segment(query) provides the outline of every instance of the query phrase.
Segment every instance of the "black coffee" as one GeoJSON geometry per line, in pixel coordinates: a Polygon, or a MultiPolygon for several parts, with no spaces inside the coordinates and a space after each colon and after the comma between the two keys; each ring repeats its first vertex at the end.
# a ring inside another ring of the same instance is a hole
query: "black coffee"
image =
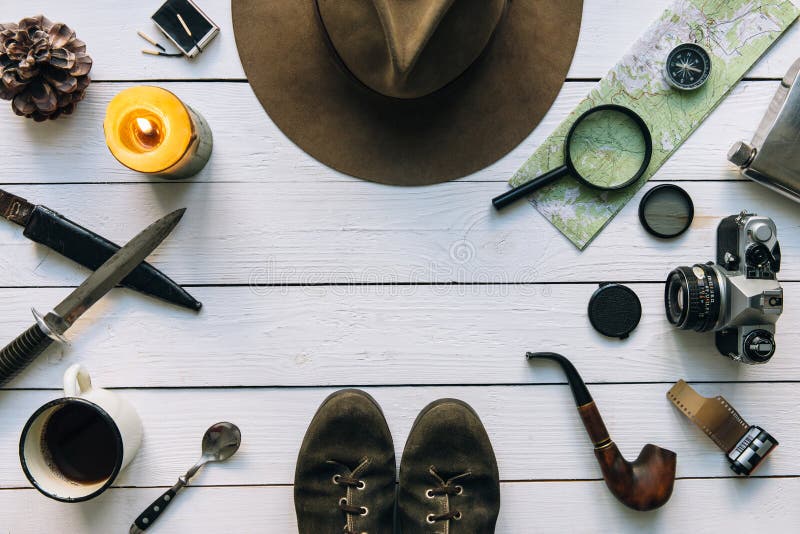
{"type": "Polygon", "coordinates": [[[112,474],[118,460],[117,451],[118,434],[112,424],[92,407],[81,403],[72,402],[56,409],[49,419],[45,426],[42,439],[43,454],[65,478],[71,481],[84,484],[94,484],[108,479],[112,474]]]}

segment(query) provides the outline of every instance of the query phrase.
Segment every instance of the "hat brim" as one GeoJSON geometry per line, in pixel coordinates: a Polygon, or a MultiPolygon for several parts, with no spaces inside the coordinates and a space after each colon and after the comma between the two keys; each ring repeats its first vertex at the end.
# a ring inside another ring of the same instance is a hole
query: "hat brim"
{"type": "Polygon", "coordinates": [[[341,172],[366,180],[395,185],[424,185],[448,181],[478,171],[502,157],[524,140],[547,112],[564,82],[577,44],[582,12],[582,0],[513,0],[486,52],[460,78],[428,97],[411,100],[390,99],[361,86],[343,71],[330,51],[311,0],[232,0],[233,24],[240,58],[251,86],[266,112],[287,137],[317,160],[341,172]]]}

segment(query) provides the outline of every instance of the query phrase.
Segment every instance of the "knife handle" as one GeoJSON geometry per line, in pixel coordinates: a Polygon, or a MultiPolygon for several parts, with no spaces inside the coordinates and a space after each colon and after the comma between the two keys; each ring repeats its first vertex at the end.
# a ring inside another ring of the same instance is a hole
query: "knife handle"
{"type": "Polygon", "coordinates": [[[52,339],[46,335],[38,325],[34,324],[10,343],[0,350],[0,386],[4,385],[12,379],[28,366],[31,362],[53,343],[52,339]]]}

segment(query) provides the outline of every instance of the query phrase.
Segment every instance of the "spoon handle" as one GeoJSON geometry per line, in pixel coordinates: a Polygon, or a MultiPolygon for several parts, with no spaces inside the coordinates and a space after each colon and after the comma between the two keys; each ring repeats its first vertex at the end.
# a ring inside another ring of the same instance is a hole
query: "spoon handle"
{"type": "Polygon", "coordinates": [[[181,476],[176,484],[157,499],[135,520],[130,529],[129,534],[140,534],[149,528],[163,512],[173,500],[179,491],[187,485],[187,479],[181,476]]]}

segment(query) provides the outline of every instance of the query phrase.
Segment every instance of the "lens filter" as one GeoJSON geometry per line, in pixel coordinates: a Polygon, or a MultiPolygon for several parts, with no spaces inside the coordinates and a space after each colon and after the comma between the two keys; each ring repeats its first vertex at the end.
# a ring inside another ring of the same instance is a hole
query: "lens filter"
{"type": "Polygon", "coordinates": [[[639,220],[647,232],[657,237],[664,238],[673,238],[685,232],[691,224],[694,216],[694,208],[692,200],[688,193],[680,187],[670,184],[661,184],[650,189],[641,200],[639,207],[639,220]]]}

